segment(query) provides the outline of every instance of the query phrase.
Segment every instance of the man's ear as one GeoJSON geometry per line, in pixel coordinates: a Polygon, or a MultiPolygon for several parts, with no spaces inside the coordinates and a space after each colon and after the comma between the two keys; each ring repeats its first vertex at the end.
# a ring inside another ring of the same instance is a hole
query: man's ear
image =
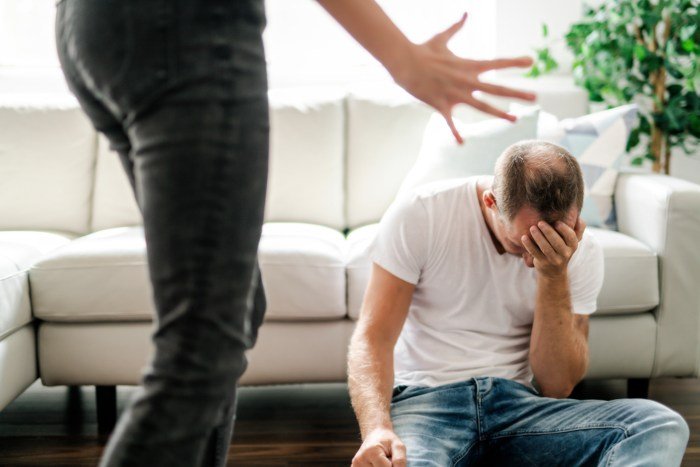
{"type": "Polygon", "coordinates": [[[492,191],[488,189],[486,189],[482,194],[483,202],[486,207],[490,209],[496,206],[496,201],[495,196],[494,196],[492,191]]]}

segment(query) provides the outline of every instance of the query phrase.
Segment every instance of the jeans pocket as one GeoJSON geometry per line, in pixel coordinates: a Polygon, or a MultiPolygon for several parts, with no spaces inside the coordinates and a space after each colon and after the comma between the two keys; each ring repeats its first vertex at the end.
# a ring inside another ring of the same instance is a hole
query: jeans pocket
{"type": "Polygon", "coordinates": [[[408,386],[406,385],[398,385],[394,387],[392,393],[392,399],[396,397],[404,391],[408,386]]]}

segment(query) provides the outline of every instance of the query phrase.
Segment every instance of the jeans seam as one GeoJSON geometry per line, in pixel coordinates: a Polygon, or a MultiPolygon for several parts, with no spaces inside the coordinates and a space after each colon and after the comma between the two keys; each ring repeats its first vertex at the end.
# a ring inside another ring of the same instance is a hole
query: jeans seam
{"type": "Polygon", "coordinates": [[[617,429],[622,431],[627,438],[628,436],[627,430],[624,426],[616,424],[609,424],[591,425],[590,424],[581,426],[571,427],[565,429],[551,430],[527,431],[516,431],[502,432],[491,436],[492,439],[520,436],[535,435],[541,435],[563,433],[582,430],[605,429],[617,429]]]}
{"type": "Polygon", "coordinates": [[[477,440],[466,447],[466,448],[462,453],[458,453],[455,457],[451,458],[451,463],[453,467],[467,456],[473,447],[478,444],[480,440],[477,440]]]}
{"type": "Polygon", "coordinates": [[[606,453],[606,455],[609,451],[610,455],[610,456],[606,462],[606,467],[610,466],[612,461],[614,457],[616,447],[620,444],[619,443],[615,443],[606,453]]]}
{"type": "Polygon", "coordinates": [[[606,455],[609,451],[610,455],[610,457],[609,457],[607,462],[606,463],[606,467],[610,466],[616,452],[616,448],[620,445],[621,442],[628,438],[628,434],[626,430],[624,430],[625,436],[623,440],[619,441],[606,451],[606,455]]]}

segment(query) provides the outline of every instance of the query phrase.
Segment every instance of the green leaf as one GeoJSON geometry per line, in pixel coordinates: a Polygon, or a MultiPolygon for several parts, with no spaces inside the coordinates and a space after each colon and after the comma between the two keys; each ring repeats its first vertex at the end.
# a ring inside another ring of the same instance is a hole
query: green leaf
{"type": "Polygon", "coordinates": [[[647,55],[647,51],[646,47],[641,44],[635,44],[634,50],[634,54],[637,59],[637,60],[642,61],[647,55]]]}
{"type": "Polygon", "coordinates": [[[681,94],[684,87],[678,84],[672,84],[667,87],[667,91],[668,91],[670,97],[672,98],[681,94]]]}
{"type": "Polygon", "coordinates": [[[547,38],[549,33],[547,24],[546,23],[542,23],[542,36],[545,38],[547,38]]]}
{"type": "Polygon", "coordinates": [[[637,146],[640,140],[640,131],[639,126],[631,131],[627,141],[626,150],[628,152],[633,148],[637,146]]]}
{"type": "Polygon", "coordinates": [[[631,165],[636,166],[640,166],[643,164],[644,160],[644,158],[642,157],[635,157],[630,161],[631,165]]]}
{"type": "Polygon", "coordinates": [[[692,52],[695,50],[696,46],[695,41],[694,43],[693,39],[689,38],[682,41],[681,45],[683,49],[687,52],[692,52]]]}

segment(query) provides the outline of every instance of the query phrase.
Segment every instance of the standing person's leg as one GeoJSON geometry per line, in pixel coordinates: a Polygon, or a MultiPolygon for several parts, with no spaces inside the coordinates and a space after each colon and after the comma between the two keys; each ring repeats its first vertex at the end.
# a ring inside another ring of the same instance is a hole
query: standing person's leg
{"type": "Polygon", "coordinates": [[[487,378],[487,389],[483,394],[479,416],[482,424],[482,435],[486,438],[485,465],[506,465],[539,466],[543,465],[592,466],[598,465],[615,466],[646,465],[670,467],[680,465],[689,436],[688,425],[679,413],[655,401],[644,399],[590,400],[558,399],[540,396],[533,390],[517,382],[500,378],[487,378]]]}
{"type": "MultiPolygon", "coordinates": [[[[57,40],[61,62],[70,85],[86,89],[124,129],[132,151],[118,150],[125,168],[133,166],[132,182],[144,219],[149,269],[156,309],[155,352],[148,367],[142,372],[142,383],[126,407],[103,454],[101,465],[201,465],[211,438],[231,438],[237,381],[247,365],[244,351],[253,345],[264,310],[264,294],[257,264],[257,249],[262,227],[267,175],[269,132],[265,63],[261,37],[265,14],[260,1],[226,3],[190,1],[102,2],[63,0],[57,11],[57,40]]],[[[224,452],[209,451],[219,466],[224,464],[228,443],[213,443],[224,452]]]]}
{"type": "MultiPolygon", "coordinates": [[[[202,467],[222,467],[226,465],[227,455],[231,441],[236,415],[236,410],[238,402],[238,390],[232,394],[231,399],[222,411],[222,420],[220,424],[215,427],[207,443],[206,449],[203,458],[202,467]]],[[[266,299],[261,275],[259,267],[259,263],[256,264],[257,276],[257,285],[255,292],[253,315],[251,320],[252,344],[253,346],[257,340],[257,334],[259,327],[262,323],[266,309],[266,299]]]]}

